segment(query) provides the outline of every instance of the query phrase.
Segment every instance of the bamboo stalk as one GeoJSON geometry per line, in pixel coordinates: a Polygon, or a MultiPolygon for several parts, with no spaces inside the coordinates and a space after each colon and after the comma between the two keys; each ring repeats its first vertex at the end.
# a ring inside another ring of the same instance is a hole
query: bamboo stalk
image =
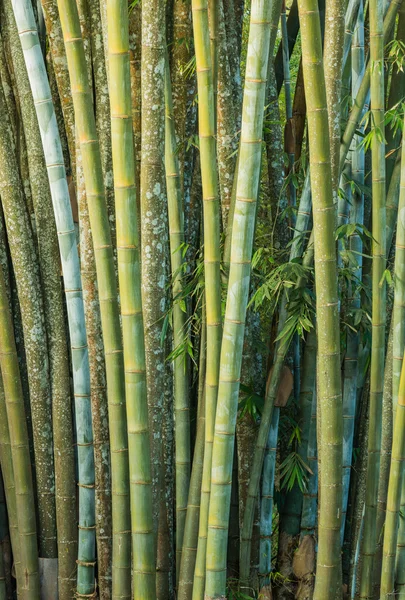
{"type": "Polygon", "coordinates": [[[272,550],[272,531],[273,509],[274,495],[273,497],[276,462],[276,457],[280,411],[279,407],[274,407],[273,412],[272,419],[265,451],[263,466],[263,475],[260,518],[260,557],[259,568],[260,588],[269,585],[270,581],[272,550]]]}
{"type": "Polygon", "coordinates": [[[385,322],[386,318],[385,299],[385,284],[382,280],[385,268],[386,252],[385,165],[385,143],[381,136],[384,130],[384,60],[382,3],[371,0],[370,5],[370,60],[373,65],[370,76],[371,86],[371,107],[373,136],[372,143],[372,189],[373,197],[372,206],[373,240],[372,257],[372,336],[369,419],[368,453],[365,510],[361,573],[360,578],[360,597],[373,598],[373,560],[376,549],[377,537],[376,525],[378,486],[380,463],[383,383],[385,346],[385,322]]]}
{"type": "Polygon", "coordinates": [[[245,319],[248,298],[252,251],[257,202],[259,189],[262,145],[261,141],[266,90],[265,85],[267,77],[271,30],[271,8],[268,3],[253,1],[251,7],[250,26],[247,55],[238,177],[234,220],[232,234],[231,255],[223,340],[221,352],[218,399],[212,459],[212,475],[208,527],[206,575],[206,598],[219,598],[225,596],[226,584],[226,559],[228,524],[231,490],[233,453],[239,391],[239,380],[241,368],[245,319]]]}
{"type": "MultiPolygon", "coordinates": [[[[347,327],[347,348],[344,361],[343,374],[343,410],[344,414],[343,451],[343,511],[341,533],[341,543],[343,540],[349,492],[353,445],[354,427],[357,393],[359,334],[347,327]]],[[[361,190],[364,185],[364,151],[360,146],[360,136],[356,135],[353,139],[351,157],[351,171],[353,180],[356,185],[351,197],[351,206],[349,214],[350,222],[354,224],[363,224],[364,218],[364,195],[361,190]]],[[[356,96],[361,72],[364,66],[364,24],[363,3],[361,0],[359,9],[357,23],[353,38],[352,47],[352,97],[356,96]]],[[[355,254],[358,267],[353,275],[360,283],[362,279],[363,244],[361,237],[355,232],[350,236],[349,243],[350,248],[355,254]]],[[[355,311],[360,307],[360,295],[356,282],[353,282],[350,294],[350,308],[355,311]]]]}
{"type": "Polygon", "coordinates": [[[119,275],[123,339],[129,454],[133,575],[133,596],[152,600],[156,597],[155,576],[155,547],[152,511],[152,490],[147,396],[144,335],[141,293],[141,269],[139,257],[139,240],[135,180],[135,168],[131,108],[128,15],[127,3],[120,0],[107,0],[108,48],[113,163],[117,226],[118,271],[119,275]]]}
{"type": "Polygon", "coordinates": [[[113,252],[107,214],[100,154],[86,68],[86,63],[76,3],[69,0],[59,0],[58,4],[65,44],[74,105],[78,136],[80,143],[91,228],[92,232],[99,291],[99,297],[107,375],[107,389],[109,404],[110,441],[111,455],[113,530],[113,596],[130,597],[130,519],[129,496],[128,447],[125,402],[124,373],[122,346],[113,252]]]}
{"type": "Polygon", "coordinates": [[[381,579],[381,587],[380,596],[381,600],[389,600],[393,595],[395,591],[395,564],[399,519],[399,513],[401,497],[401,491],[403,484],[403,468],[405,457],[405,362],[403,362],[398,392],[397,407],[394,429],[388,491],[386,515],[384,531],[383,556],[381,579]]]}
{"type": "MultiPolygon", "coordinates": [[[[69,192],[67,184],[62,151],[45,65],[43,60],[31,5],[27,3],[12,2],[34,100],[50,184],[64,278],[69,324],[74,381],[77,441],[79,457],[79,555],[77,555],[76,528],[76,493],[73,481],[66,477],[67,450],[63,448],[56,449],[63,459],[63,467],[57,482],[63,501],[62,506],[65,510],[58,515],[58,538],[59,550],[58,573],[60,598],[70,598],[77,557],[78,559],[78,590],[80,594],[81,579],[86,580],[85,589],[94,589],[94,569],[84,564],[94,560],[94,536],[95,510],[94,487],[94,458],[93,454],[88,354],[78,255],[69,192]],[[69,512],[68,497],[73,505],[69,512]]],[[[69,419],[71,410],[69,402],[66,409],[59,407],[59,418],[69,419]]]]}
{"type": "Polygon", "coordinates": [[[16,507],[18,527],[18,532],[20,540],[20,552],[21,568],[24,575],[24,581],[22,588],[23,598],[29,600],[37,600],[40,592],[36,524],[35,514],[32,508],[34,504],[34,496],[25,412],[18,360],[9,305],[3,271],[0,266],[0,319],[2,334],[0,338],[0,364],[6,401],[7,418],[9,427],[13,468],[15,484],[16,507]]]}
{"type": "MultiPolygon", "coordinates": [[[[182,292],[182,277],[184,269],[184,263],[182,249],[184,242],[184,217],[179,166],[176,153],[176,143],[174,125],[171,80],[169,66],[167,57],[165,73],[165,100],[166,104],[165,119],[165,161],[169,227],[172,280],[173,310],[173,335],[174,351],[179,350],[184,343],[188,344],[187,319],[187,314],[181,304],[182,292]]],[[[190,482],[190,423],[188,362],[186,350],[173,360],[174,380],[175,439],[176,485],[176,578],[179,583],[184,530],[185,526],[190,482]]]]}
{"type": "Polygon", "coordinates": [[[334,233],[334,210],[329,139],[325,132],[328,128],[328,113],[322,55],[322,36],[317,2],[313,0],[298,0],[301,25],[304,79],[307,102],[314,231],[316,305],[317,317],[318,365],[323,365],[318,370],[318,413],[322,414],[319,431],[320,477],[320,504],[318,538],[317,573],[313,600],[322,600],[335,593],[340,565],[340,543],[342,471],[342,438],[343,430],[339,348],[340,350],[336,260],[334,233]]]}
{"type": "Polygon", "coordinates": [[[207,339],[206,399],[205,442],[199,525],[199,535],[193,589],[193,600],[201,600],[204,596],[206,569],[206,552],[209,508],[211,489],[211,473],[215,418],[217,402],[222,329],[221,306],[220,253],[220,218],[218,188],[218,177],[216,159],[215,124],[215,93],[213,67],[211,59],[208,19],[208,0],[192,0],[193,31],[196,56],[198,97],[199,101],[198,121],[203,199],[204,259],[207,339]]]}

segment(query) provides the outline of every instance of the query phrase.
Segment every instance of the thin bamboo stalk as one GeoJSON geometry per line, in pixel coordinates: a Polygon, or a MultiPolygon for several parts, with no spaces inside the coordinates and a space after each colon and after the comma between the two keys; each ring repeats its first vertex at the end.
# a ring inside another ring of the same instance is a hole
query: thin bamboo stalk
{"type": "Polygon", "coordinates": [[[148,413],[146,381],[145,351],[141,292],[141,267],[139,257],[139,240],[135,180],[135,169],[130,89],[129,36],[127,3],[120,0],[107,0],[108,48],[112,141],[117,230],[118,268],[119,277],[123,336],[126,397],[128,432],[131,511],[133,586],[133,597],[153,600],[156,596],[155,549],[152,509],[152,491],[148,413]]]}
{"type": "Polygon", "coordinates": [[[74,105],[78,136],[80,143],[91,228],[92,232],[99,290],[99,297],[107,375],[107,390],[109,402],[109,414],[112,482],[113,539],[113,596],[130,597],[130,527],[128,445],[125,403],[124,372],[121,334],[113,253],[106,206],[100,154],[86,68],[86,63],[76,3],[66,0],[59,0],[58,4],[65,44],[74,105]]]}
{"type": "Polygon", "coordinates": [[[20,554],[20,540],[18,531],[17,512],[15,488],[14,476],[9,429],[7,417],[7,413],[3,383],[0,377],[0,462],[4,485],[4,489],[6,500],[9,525],[10,536],[14,562],[15,575],[17,586],[17,597],[21,598],[24,582],[20,554]]]}
{"type": "Polygon", "coordinates": [[[263,464],[263,475],[260,516],[260,557],[259,568],[260,588],[269,585],[269,577],[271,570],[272,546],[272,520],[273,518],[274,486],[278,432],[280,409],[276,406],[273,411],[272,419],[267,442],[263,464]]]}
{"type": "Polygon", "coordinates": [[[397,407],[394,429],[390,471],[388,489],[387,506],[384,532],[383,555],[381,579],[381,587],[380,596],[381,600],[388,600],[394,595],[395,589],[395,564],[399,519],[399,513],[401,497],[401,491],[403,484],[403,469],[405,457],[405,363],[403,361],[398,392],[397,407]]]}
{"type": "MultiPolygon", "coordinates": [[[[343,511],[341,533],[341,543],[343,540],[349,492],[353,445],[354,427],[357,393],[359,334],[347,328],[347,348],[344,361],[343,374],[343,409],[344,413],[343,452],[343,511]]],[[[364,184],[364,151],[360,144],[360,136],[356,135],[353,139],[351,157],[351,168],[352,178],[356,185],[351,196],[351,206],[349,214],[350,222],[354,224],[363,224],[364,218],[364,195],[362,191],[364,184]]],[[[363,3],[361,0],[352,45],[352,97],[356,96],[359,83],[359,78],[364,66],[364,22],[363,3]]],[[[358,265],[354,275],[359,283],[362,279],[362,259],[363,245],[362,240],[358,233],[353,233],[349,239],[349,245],[355,256],[358,265]]],[[[350,305],[353,312],[360,307],[360,295],[357,283],[354,282],[351,289],[350,305]]]]}
{"type": "Polygon", "coordinates": [[[40,591],[38,556],[35,512],[31,509],[34,505],[34,496],[29,448],[23,395],[19,370],[19,366],[5,281],[2,268],[0,268],[0,319],[2,334],[0,338],[0,362],[6,402],[7,417],[10,435],[13,470],[15,477],[15,490],[18,531],[20,542],[20,552],[21,568],[24,575],[24,582],[22,588],[23,598],[29,600],[38,600],[40,591]]]}
{"type": "Polygon", "coordinates": [[[308,479],[307,488],[303,496],[303,501],[301,523],[301,539],[307,535],[315,535],[317,515],[318,481],[318,460],[317,437],[317,428],[316,424],[317,416],[317,402],[316,389],[314,386],[313,393],[307,451],[307,462],[311,472],[308,479]]]}
{"type": "Polygon", "coordinates": [[[271,30],[271,5],[254,0],[251,6],[249,39],[247,52],[238,177],[232,239],[228,289],[223,340],[221,352],[218,399],[212,459],[212,475],[208,527],[206,574],[206,598],[216,598],[225,596],[227,567],[226,561],[228,524],[231,490],[234,443],[239,391],[239,380],[241,368],[245,320],[248,297],[257,200],[259,191],[262,144],[261,139],[262,133],[271,30]]]}
{"type": "Polygon", "coordinates": [[[376,524],[378,487],[380,464],[383,386],[384,370],[385,340],[385,322],[386,318],[385,301],[385,284],[382,280],[385,268],[386,252],[385,165],[385,145],[383,136],[384,126],[384,52],[382,3],[370,0],[370,60],[373,65],[370,76],[371,86],[371,101],[372,127],[374,131],[372,142],[372,191],[373,195],[372,210],[373,255],[372,282],[372,334],[369,423],[367,472],[364,529],[362,552],[362,565],[360,579],[360,597],[369,599],[373,598],[373,560],[376,549],[377,537],[376,524]]]}
{"type": "Polygon", "coordinates": [[[313,600],[322,600],[335,593],[340,565],[340,543],[342,471],[342,445],[343,427],[340,370],[340,341],[337,286],[336,253],[334,235],[334,210],[329,139],[325,132],[328,128],[328,112],[322,55],[322,40],[320,19],[316,0],[298,0],[302,33],[302,49],[305,91],[307,100],[312,199],[313,203],[315,266],[318,356],[318,381],[317,400],[319,408],[318,414],[322,414],[319,431],[320,477],[320,504],[318,538],[317,573],[313,600]]]}
{"type": "MultiPolygon", "coordinates": [[[[183,285],[182,280],[184,265],[182,246],[184,242],[184,217],[179,166],[177,158],[170,71],[167,56],[165,74],[165,153],[166,185],[167,191],[172,281],[173,309],[173,335],[174,351],[179,351],[184,343],[188,344],[187,319],[187,314],[181,303],[183,285]]],[[[187,357],[187,353],[185,349],[173,360],[174,382],[174,389],[176,473],[176,578],[179,583],[180,568],[190,482],[190,438],[189,373],[187,357]]]]}
{"type": "Polygon", "coordinates": [[[213,68],[210,51],[208,17],[208,0],[192,0],[193,29],[196,56],[198,97],[199,101],[198,122],[203,199],[204,257],[207,340],[206,399],[205,442],[199,525],[199,535],[193,589],[193,600],[201,600],[204,596],[206,569],[206,552],[209,508],[211,489],[211,472],[215,419],[217,400],[222,329],[221,306],[220,251],[220,218],[216,156],[215,125],[215,96],[213,68]]]}

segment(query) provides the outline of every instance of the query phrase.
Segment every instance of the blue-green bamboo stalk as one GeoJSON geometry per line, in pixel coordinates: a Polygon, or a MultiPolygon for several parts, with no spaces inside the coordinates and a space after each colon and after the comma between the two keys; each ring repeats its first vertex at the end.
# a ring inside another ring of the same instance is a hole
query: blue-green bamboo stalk
{"type": "Polygon", "coordinates": [[[301,538],[307,535],[314,535],[315,531],[317,516],[318,475],[317,437],[317,429],[316,420],[317,404],[316,389],[314,386],[311,414],[311,419],[309,433],[307,456],[307,463],[311,472],[308,478],[307,487],[303,495],[303,502],[301,522],[301,538]]]}
{"type": "Polygon", "coordinates": [[[274,407],[271,424],[267,441],[263,465],[263,473],[260,516],[260,548],[259,567],[260,587],[269,584],[269,576],[271,569],[272,543],[272,523],[274,495],[274,487],[278,433],[280,412],[280,407],[274,407]]]}
{"type": "MultiPolygon", "coordinates": [[[[344,416],[343,439],[343,495],[341,537],[341,544],[343,541],[350,482],[354,429],[354,421],[356,408],[359,340],[359,334],[347,327],[347,345],[343,369],[343,412],[344,416]]],[[[356,186],[351,196],[350,215],[350,223],[363,225],[364,217],[364,195],[362,191],[364,184],[364,150],[360,145],[361,137],[357,134],[353,139],[351,150],[351,176],[356,186]]],[[[357,94],[360,78],[364,65],[364,19],[363,4],[361,0],[358,15],[357,23],[353,38],[352,49],[352,97],[357,94]]],[[[354,254],[357,263],[357,267],[353,275],[359,283],[362,277],[362,256],[363,246],[361,237],[355,232],[349,239],[350,249],[354,254]]],[[[355,280],[351,287],[350,309],[354,311],[360,307],[360,297],[359,288],[355,280]]]]}
{"type": "MultiPolygon", "coordinates": [[[[30,2],[13,0],[13,7],[34,100],[46,162],[57,229],[68,315],[72,359],[79,474],[79,539],[77,569],[77,592],[79,597],[94,593],[95,587],[94,571],[95,557],[95,505],[93,441],[90,396],[90,384],[86,333],[78,251],[63,156],[50,87],[36,29],[35,20],[30,2]]],[[[69,578],[68,569],[65,576],[69,578]]]]}

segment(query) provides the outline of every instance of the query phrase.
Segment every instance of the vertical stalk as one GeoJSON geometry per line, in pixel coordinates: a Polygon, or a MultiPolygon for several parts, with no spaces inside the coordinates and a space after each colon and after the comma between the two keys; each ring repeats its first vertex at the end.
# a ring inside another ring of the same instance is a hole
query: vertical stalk
{"type": "Polygon", "coordinates": [[[99,292],[99,297],[107,376],[107,390],[109,402],[109,414],[112,482],[113,554],[113,596],[130,597],[130,530],[128,448],[125,403],[124,372],[122,346],[113,252],[107,214],[101,160],[91,99],[82,37],[76,3],[66,0],[58,0],[58,4],[65,44],[77,126],[77,133],[80,143],[90,222],[92,231],[99,292]]]}
{"type": "Polygon", "coordinates": [[[271,29],[271,5],[256,0],[251,4],[250,26],[247,55],[238,176],[234,219],[232,235],[230,267],[223,340],[221,352],[218,398],[212,459],[212,475],[208,527],[206,574],[206,599],[225,597],[227,566],[226,558],[236,419],[237,415],[244,332],[250,279],[251,261],[260,178],[262,145],[262,134],[271,29]]]}
{"type": "Polygon", "coordinates": [[[167,203],[165,185],[164,158],[164,88],[166,40],[165,35],[165,0],[151,0],[142,4],[142,46],[141,69],[142,106],[141,183],[141,215],[142,229],[141,233],[142,295],[145,336],[145,340],[149,418],[152,442],[151,446],[154,506],[153,518],[156,527],[158,523],[158,516],[162,490],[161,471],[163,452],[162,430],[165,383],[165,345],[161,343],[162,320],[167,309],[166,302],[166,284],[168,272],[167,223],[167,203]]]}
{"type": "MultiPolygon", "coordinates": [[[[169,64],[167,57],[165,73],[165,160],[169,226],[173,305],[173,335],[174,351],[181,349],[182,344],[187,343],[187,314],[182,305],[182,292],[183,260],[182,245],[184,241],[184,217],[179,166],[176,153],[176,142],[174,124],[171,82],[169,64]]],[[[179,577],[190,480],[190,429],[189,386],[187,353],[185,347],[173,362],[174,380],[176,476],[176,578],[179,582],[179,577]]]]}
{"type": "Polygon", "coordinates": [[[318,415],[323,414],[318,433],[320,464],[320,500],[317,566],[314,600],[324,600],[335,593],[340,569],[340,537],[342,494],[342,448],[343,428],[340,371],[340,342],[337,283],[336,253],[334,235],[335,211],[334,207],[330,149],[328,132],[328,107],[322,55],[322,41],[320,19],[316,0],[298,0],[301,27],[304,82],[307,102],[314,229],[315,273],[318,356],[318,415]]]}
{"type": "Polygon", "coordinates": [[[401,491],[403,484],[403,469],[405,457],[405,363],[403,361],[398,392],[397,407],[394,429],[390,471],[388,489],[387,506],[384,532],[383,555],[381,579],[381,587],[380,596],[381,600],[388,600],[394,595],[395,573],[395,564],[399,519],[399,513],[401,497],[401,491]]]}
{"type": "Polygon", "coordinates": [[[153,600],[156,596],[155,577],[155,550],[152,510],[152,490],[146,378],[145,352],[141,292],[141,269],[139,257],[139,240],[135,180],[135,167],[131,109],[128,12],[127,3],[120,0],[107,0],[108,48],[113,165],[114,171],[115,209],[117,220],[117,244],[123,338],[128,437],[131,510],[133,586],[133,597],[153,600]]]}
{"type": "MultiPolygon", "coordinates": [[[[56,471],[58,542],[58,563],[59,597],[70,598],[76,559],[87,563],[94,558],[94,486],[94,460],[93,456],[88,355],[78,256],[69,192],[66,179],[62,149],[51,94],[33,15],[31,3],[13,2],[13,7],[34,100],[45,158],[58,234],[59,248],[62,261],[69,321],[76,407],[76,423],[79,458],[79,480],[86,488],[80,487],[80,505],[81,513],[79,518],[80,546],[83,553],[77,557],[76,502],[75,480],[67,475],[67,460],[71,461],[73,470],[73,447],[59,446],[55,437],[55,465],[60,468],[56,471]],[[63,460],[63,465],[59,464],[59,455],[63,460]]],[[[55,424],[60,419],[68,423],[71,417],[71,406],[68,402],[55,407],[54,416],[55,424]]],[[[95,585],[91,581],[94,575],[90,574],[90,588],[95,585]]],[[[79,565],[79,579],[83,574],[79,565]]]]}
{"type": "Polygon", "coordinates": [[[364,529],[362,552],[362,566],[360,578],[360,598],[371,599],[373,596],[373,560],[376,549],[377,535],[376,527],[378,487],[380,464],[382,411],[382,403],[384,371],[385,337],[385,322],[386,318],[385,301],[385,284],[382,280],[385,268],[386,254],[385,164],[384,123],[384,51],[383,28],[383,7],[381,1],[371,0],[369,6],[370,29],[371,95],[371,108],[373,137],[372,142],[372,231],[373,237],[372,250],[372,334],[369,421],[367,472],[364,529]]]}
{"type": "Polygon", "coordinates": [[[220,218],[218,188],[218,176],[216,160],[214,76],[211,58],[208,19],[208,0],[192,0],[193,31],[196,56],[198,97],[199,101],[198,122],[203,199],[204,257],[207,338],[207,363],[205,384],[206,394],[206,412],[204,458],[199,525],[199,534],[193,590],[193,600],[201,600],[204,596],[205,583],[208,516],[211,488],[211,473],[215,418],[217,401],[222,328],[221,309],[220,248],[220,218]]]}
{"type": "Polygon", "coordinates": [[[20,541],[20,550],[21,568],[24,575],[22,594],[25,600],[37,600],[40,592],[37,541],[35,512],[31,509],[34,505],[34,497],[30,457],[23,395],[11,316],[3,271],[0,266],[0,324],[2,332],[0,339],[0,364],[6,401],[7,417],[9,427],[13,468],[15,476],[15,488],[18,529],[20,541]]]}

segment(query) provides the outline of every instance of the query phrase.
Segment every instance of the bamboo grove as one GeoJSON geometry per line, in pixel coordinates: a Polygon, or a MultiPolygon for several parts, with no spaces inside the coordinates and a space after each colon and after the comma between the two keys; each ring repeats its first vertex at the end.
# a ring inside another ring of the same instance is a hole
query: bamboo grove
{"type": "Polygon", "coordinates": [[[405,600],[405,137],[405,2],[399,0],[0,0],[0,600],[67,600],[71,599],[134,600],[405,600]]]}

